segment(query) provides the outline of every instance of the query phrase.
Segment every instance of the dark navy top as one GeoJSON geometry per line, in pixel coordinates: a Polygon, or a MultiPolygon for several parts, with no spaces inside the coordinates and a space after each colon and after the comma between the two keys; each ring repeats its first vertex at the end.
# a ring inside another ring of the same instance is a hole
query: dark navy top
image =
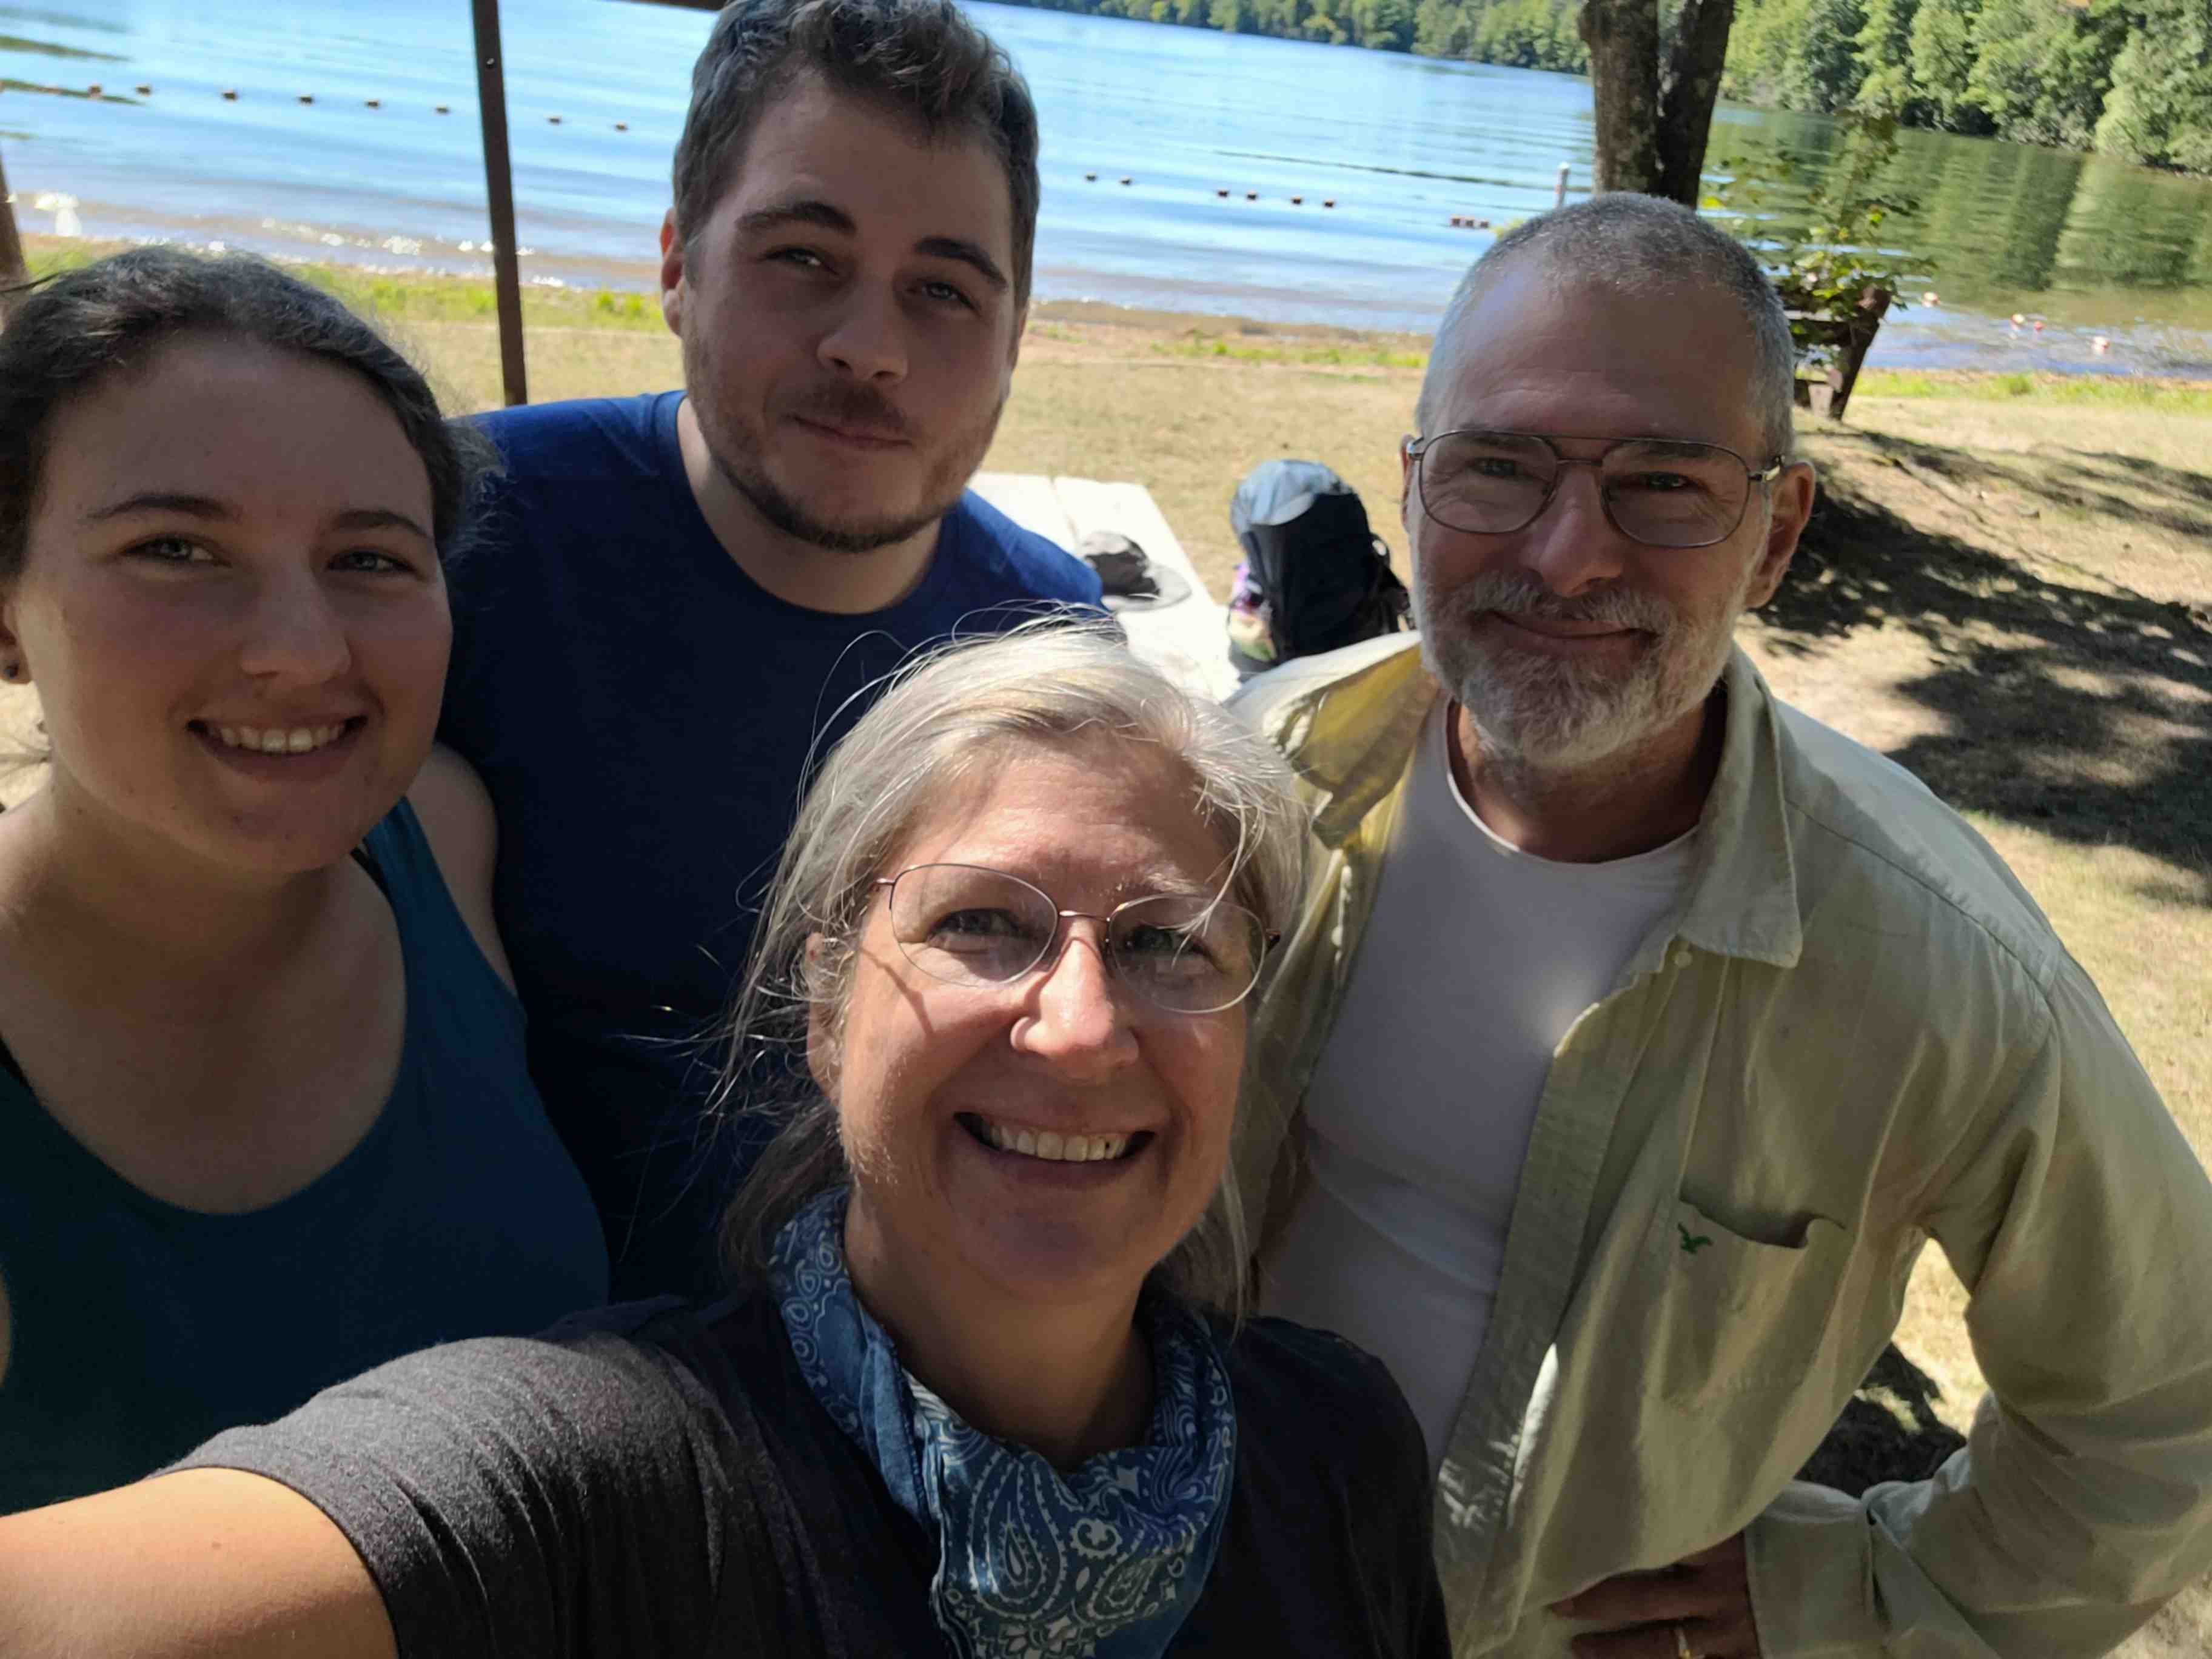
{"type": "Polygon", "coordinates": [[[400,1069],[384,1111],[355,1149],[300,1192],[250,1213],[216,1214],[182,1209],[139,1191],[82,1146],[40,1106],[11,1061],[0,1068],[0,1269],[11,1308],[12,1356],[0,1382],[0,1514],[104,1489],[142,1477],[226,1427],[279,1418],[325,1387],[422,1347],[469,1336],[525,1334],[606,1297],[604,1246],[584,1186],[549,1126],[526,1072],[522,1013],[456,911],[412,810],[404,801],[366,837],[361,857],[391,902],[404,959],[406,1018],[400,1069]]]}
{"type": "Polygon", "coordinates": [[[915,592],[888,609],[859,617],[813,612],[771,597],[733,562],[701,514],[684,471],[676,428],[681,392],[516,408],[483,418],[505,457],[474,547],[448,562],[457,633],[441,737],[473,763],[495,800],[501,830],[496,891],[500,924],[530,1022],[531,1064],[551,1116],[599,1203],[620,1298],[712,1289],[712,1224],[742,1152],[714,1143],[702,1118],[720,1056],[708,1038],[743,969],[756,905],[793,817],[808,758],[851,726],[872,684],[918,647],[956,632],[999,631],[1054,604],[1097,605],[1101,589],[1088,567],[968,494],[944,522],[934,558],[915,592]]]}

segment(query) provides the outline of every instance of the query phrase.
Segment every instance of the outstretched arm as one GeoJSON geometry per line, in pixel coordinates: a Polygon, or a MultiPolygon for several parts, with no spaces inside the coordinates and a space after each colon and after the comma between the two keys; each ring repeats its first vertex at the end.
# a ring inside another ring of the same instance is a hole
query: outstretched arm
{"type": "Polygon", "coordinates": [[[362,1561],[340,1530],[312,1504],[272,1480],[231,1470],[202,1469],[161,1476],[110,1492],[0,1519],[0,1652],[15,1659],[185,1659],[218,1655],[228,1659],[392,1659],[397,1649],[383,1601],[362,1561]]]}
{"type": "Polygon", "coordinates": [[[112,1493],[0,1520],[0,1653],[7,1659],[161,1659],[203,1655],[388,1659],[398,1653],[453,1659],[623,1659],[717,1652],[726,1562],[755,1560],[757,1512],[726,1484],[730,1431],[696,1380],[657,1350],[583,1328],[560,1340],[480,1339],[404,1358],[326,1391],[277,1423],[228,1431],[192,1454],[180,1470],[112,1493]]]}

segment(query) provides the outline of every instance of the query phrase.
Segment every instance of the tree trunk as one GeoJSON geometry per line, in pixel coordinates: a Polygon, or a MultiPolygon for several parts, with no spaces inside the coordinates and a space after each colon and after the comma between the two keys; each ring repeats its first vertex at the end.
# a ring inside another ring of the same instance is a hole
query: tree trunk
{"type": "Polygon", "coordinates": [[[1702,167],[1735,10],[1735,0],[1685,0],[1658,85],[1658,164],[1650,193],[1668,198],[1695,209],[1700,198],[1702,167]]]}
{"type": "Polygon", "coordinates": [[[13,307],[10,290],[27,279],[27,271],[12,210],[9,201],[3,166],[0,166],[0,322],[4,322],[7,313],[13,307]]]}
{"type": "Polygon", "coordinates": [[[1657,0],[1584,0],[1577,27],[1589,51],[1595,131],[1595,191],[1652,191],[1659,183],[1662,162],[1659,138],[1659,29],[1657,0]]]}

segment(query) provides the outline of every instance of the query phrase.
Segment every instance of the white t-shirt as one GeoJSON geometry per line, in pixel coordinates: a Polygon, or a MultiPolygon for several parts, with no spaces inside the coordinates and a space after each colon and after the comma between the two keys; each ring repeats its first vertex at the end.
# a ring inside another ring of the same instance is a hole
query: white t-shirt
{"type": "Polygon", "coordinates": [[[1526,1149],[1554,1051],[1575,1020],[1610,990],[1638,945],[1678,903],[1692,871],[1696,831],[1643,854],[1602,864],[1557,863],[1523,853],[1495,836],[1464,800],[1451,774],[1446,731],[1450,705],[1441,698],[1421,737],[1408,792],[1338,1018],[1304,1098],[1311,1187],[1263,1265],[1263,1310],[1340,1333],[1382,1358],[1407,1393],[1438,1464],[1486,1331],[1526,1149]]]}

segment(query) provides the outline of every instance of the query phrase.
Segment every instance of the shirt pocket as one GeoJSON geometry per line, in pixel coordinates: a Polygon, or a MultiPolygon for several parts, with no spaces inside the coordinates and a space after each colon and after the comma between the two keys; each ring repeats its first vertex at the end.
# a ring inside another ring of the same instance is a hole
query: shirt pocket
{"type": "Polygon", "coordinates": [[[1693,1404],[1805,1375],[1817,1365],[1836,1304],[1851,1235],[1841,1224],[1814,1213],[1792,1228],[1796,1237],[1755,1238],[1738,1231],[1688,1200],[1678,1199],[1666,1237],[1658,1248],[1668,1259],[1651,1358],[1661,1395],[1673,1402],[1693,1404]]]}

